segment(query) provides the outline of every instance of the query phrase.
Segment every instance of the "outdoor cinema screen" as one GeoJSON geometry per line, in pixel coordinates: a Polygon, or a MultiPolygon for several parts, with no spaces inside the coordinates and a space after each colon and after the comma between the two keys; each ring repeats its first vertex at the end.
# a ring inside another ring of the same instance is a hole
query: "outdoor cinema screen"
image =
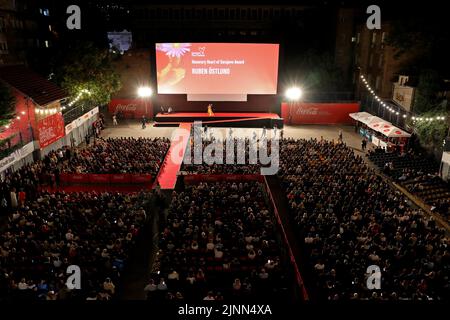
{"type": "Polygon", "coordinates": [[[157,89],[159,94],[277,94],[279,44],[224,43],[156,43],[157,89]]]}

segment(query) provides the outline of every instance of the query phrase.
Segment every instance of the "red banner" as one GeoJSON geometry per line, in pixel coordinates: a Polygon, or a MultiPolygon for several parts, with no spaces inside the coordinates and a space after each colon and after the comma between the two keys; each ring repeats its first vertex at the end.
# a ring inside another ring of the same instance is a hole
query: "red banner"
{"type": "Polygon", "coordinates": [[[153,118],[153,109],[152,105],[150,101],[146,101],[142,99],[114,99],[109,103],[108,110],[110,114],[119,114],[125,118],[141,118],[144,114],[148,118],[153,118]]]}
{"type": "Polygon", "coordinates": [[[149,174],[85,174],[65,173],[61,173],[60,176],[60,180],[62,184],[126,184],[152,184],[152,176],[149,174]]]}
{"type": "Polygon", "coordinates": [[[65,130],[64,121],[61,113],[56,113],[38,121],[38,131],[40,148],[42,149],[55,142],[61,138],[65,136],[65,130]]]}
{"type": "Polygon", "coordinates": [[[110,183],[110,174],[88,174],[89,178],[89,182],[92,183],[98,184],[105,183],[110,183]]]}
{"type": "Polygon", "coordinates": [[[358,112],[360,111],[360,107],[359,103],[289,103],[283,102],[281,105],[281,115],[284,120],[284,123],[289,124],[351,124],[353,120],[349,117],[349,113],[358,112]]]}
{"type": "Polygon", "coordinates": [[[72,183],[88,183],[90,182],[89,175],[87,174],[69,174],[69,182],[72,183]]]}
{"type": "Polygon", "coordinates": [[[129,174],[111,174],[110,177],[110,182],[113,183],[131,183],[131,175],[129,174]]]}
{"type": "Polygon", "coordinates": [[[241,175],[225,174],[209,175],[197,174],[192,175],[188,175],[184,176],[184,184],[196,184],[200,182],[214,182],[225,181],[229,182],[248,181],[254,181],[263,182],[264,180],[263,175],[253,174],[241,175]]]}
{"type": "Polygon", "coordinates": [[[152,181],[152,176],[149,174],[131,174],[131,181],[133,184],[146,183],[151,183],[152,181]]]}

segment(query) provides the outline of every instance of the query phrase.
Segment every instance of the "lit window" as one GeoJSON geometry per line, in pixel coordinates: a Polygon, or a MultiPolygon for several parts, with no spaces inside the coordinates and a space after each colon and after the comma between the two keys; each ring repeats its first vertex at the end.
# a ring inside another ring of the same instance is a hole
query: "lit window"
{"type": "Polygon", "coordinates": [[[49,9],[43,8],[41,8],[40,11],[41,14],[45,16],[49,16],[49,9]]]}
{"type": "Polygon", "coordinates": [[[45,40],[45,47],[48,48],[49,46],[49,41],[45,40]]]}

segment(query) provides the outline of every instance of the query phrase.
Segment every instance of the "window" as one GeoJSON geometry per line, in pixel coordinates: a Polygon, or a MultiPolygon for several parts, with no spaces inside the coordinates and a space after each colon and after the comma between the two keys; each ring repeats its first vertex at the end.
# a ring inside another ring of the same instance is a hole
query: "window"
{"type": "Polygon", "coordinates": [[[359,44],[360,40],[360,32],[358,32],[356,38],[356,43],[359,44]]]}
{"type": "Polygon", "coordinates": [[[46,40],[44,42],[46,48],[49,48],[49,42],[50,41],[46,40]]]}
{"type": "Polygon", "coordinates": [[[51,33],[52,30],[52,26],[50,25],[49,24],[48,28],[51,33]]]}
{"type": "Polygon", "coordinates": [[[381,69],[383,62],[383,54],[380,54],[378,63],[378,67],[380,67],[381,69]]]}
{"type": "Polygon", "coordinates": [[[376,77],[376,80],[375,89],[378,90],[380,86],[380,81],[381,79],[379,75],[376,77]]]}
{"type": "Polygon", "coordinates": [[[45,8],[41,8],[40,11],[41,14],[45,16],[49,16],[49,9],[45,8]]]}
{"type": "Polygon", "coordinates": [[[378,33],[374,32],[372,34],[372,42],[371,42],[373,46],[376,42],[377,34],[378,33]]]}
{"type": "Polygon", "coordinates": [[[382,32],[381,41],[382,44],[386,43],[385,42],[386,32],[382,32]]]}

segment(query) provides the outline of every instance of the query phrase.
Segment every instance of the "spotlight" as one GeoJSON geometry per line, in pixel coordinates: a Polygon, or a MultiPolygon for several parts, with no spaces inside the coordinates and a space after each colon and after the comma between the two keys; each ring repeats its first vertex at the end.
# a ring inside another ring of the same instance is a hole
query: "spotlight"
{"type": "Polygon", "coordinates": [[[302,90],[300,88],[296,87],[292,87],[292,88],[287,89],[285,94],[288,99],[294,101],[296,101],[300,99],[303,94],[302,90]]]}
{"type": "Polygon", "coordinates": [[[137,92],[139,97],[143,98],[148,97],[150,97],[152,94],[153,93],[151,88],[149,87],[139,87],[137,92]]]}

